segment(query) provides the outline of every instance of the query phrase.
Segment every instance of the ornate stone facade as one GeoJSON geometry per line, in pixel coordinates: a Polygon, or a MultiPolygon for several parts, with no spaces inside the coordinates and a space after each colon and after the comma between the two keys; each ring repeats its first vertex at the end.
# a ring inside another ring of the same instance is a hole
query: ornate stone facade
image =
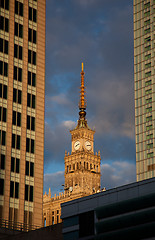
{"type": "Polygon", "coordinates": [[[90,195],[96,193],[100,191],[100,151],[94,155],[94,135],[95,131],[90,129],[85,118],[86,114],[85,110],[86,110],[85,90],[84,83],[84,76],[83,65],[82,63],[81,82],[81,91],[79,107],[79,119],[76,128],[70,131],[72,138],[72,145],[71,154],[65,152],[65,159],[64,157],[65,165],[65,172],[64,177],[65,175],[64,193],[61,193],[57,196],[51,197],[51,193],[50,188],[48,194],[43,195],[43,212],[44,226],[46,221],[46,226],[52,225],[61,222],[61,203],[62,203],[85,196],[90,195]]]}

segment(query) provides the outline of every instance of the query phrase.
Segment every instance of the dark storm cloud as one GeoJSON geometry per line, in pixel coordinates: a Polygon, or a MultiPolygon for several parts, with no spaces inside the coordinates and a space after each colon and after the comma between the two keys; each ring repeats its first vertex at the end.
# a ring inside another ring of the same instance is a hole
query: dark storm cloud
{"type": "MultiPolygon", "coordinates": [[[[63,163],[65,150],[70,151],[71,138],[69,132],[78,118],[78,108],[81,62],[84,61],[85,71],[85,78],[87,101],[88,105],[87,110],[87,116],[89,127],[95,127],[96,132],[95,137],[95,146],[96,150],[101,150],[102,162],[107,161],[130,161],[134,166],[135,156],[134,127],[134,105],[133,72],[133,40],[132,1],[124,0],[69,0],[61,1],[47,0],[46,43],[46,105],[45,114],[46,118],[45,133],[45,166],[55,162],[63,163]]],[[[123,173],[118,183],[125,182],[123,173]]],[[[108,168],[105,169],[108,173],[108,168]]]]}

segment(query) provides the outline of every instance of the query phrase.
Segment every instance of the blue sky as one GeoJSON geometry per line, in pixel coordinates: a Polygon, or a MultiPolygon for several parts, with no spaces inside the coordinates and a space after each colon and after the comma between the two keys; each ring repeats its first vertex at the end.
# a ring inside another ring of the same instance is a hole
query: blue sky
{"type": "Polygon", "coordinates": [[[87,104],[87,118],[89,126],[95,130],[95,151],[101,150],[101,170],[102,174],[101,181],[101,186],[108,189],[114,187],[136,181],[135,152],[134,115],[134,91],[133,68],[133,17],[132,0],[63,0],[46,0],[46,81],[45,104],[45,149],[44,172],[44,191],[51,187],[52,194],[57,193],[63,188],[61,186],[64,182],[64,156],[65,150],[71,152],[71,138],[69,130],[73,129],[77,122],[78,118],[78,107],[80,80],[81,62],[84,62],[85,80],[87,104]]]}

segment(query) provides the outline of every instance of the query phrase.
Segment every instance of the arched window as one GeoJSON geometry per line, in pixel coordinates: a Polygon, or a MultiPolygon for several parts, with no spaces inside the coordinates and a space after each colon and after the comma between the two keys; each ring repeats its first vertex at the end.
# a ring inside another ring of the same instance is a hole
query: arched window
{"type": "Polygon", "coordinates": [[[44,227],[46,227],[46,218],[44,218],[44,227]]]}

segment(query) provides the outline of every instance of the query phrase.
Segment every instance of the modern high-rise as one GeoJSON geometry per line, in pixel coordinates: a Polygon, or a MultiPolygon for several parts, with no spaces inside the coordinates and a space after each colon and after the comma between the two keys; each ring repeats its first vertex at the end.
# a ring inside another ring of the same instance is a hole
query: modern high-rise
{"type": "Polygon", "coordinates": [[[136,145],[136,157],[137,177],[137,181],[150,178],[155,176],[155,52],[154,48],[155,40],[155,0],[134,0],[134,64],[134,72],[135,94],[135,123],[136,145]]]}
{"type": "Polygon", "coordinates": [[[6,222],[10,227],[16,227],[20,225],[25,229],[31,229],[35,226],[42,226],[43,183],[44,146],[44,113],[45,91],[45,14],[46,0],[0,0],[0,223],[6,222]]]}

